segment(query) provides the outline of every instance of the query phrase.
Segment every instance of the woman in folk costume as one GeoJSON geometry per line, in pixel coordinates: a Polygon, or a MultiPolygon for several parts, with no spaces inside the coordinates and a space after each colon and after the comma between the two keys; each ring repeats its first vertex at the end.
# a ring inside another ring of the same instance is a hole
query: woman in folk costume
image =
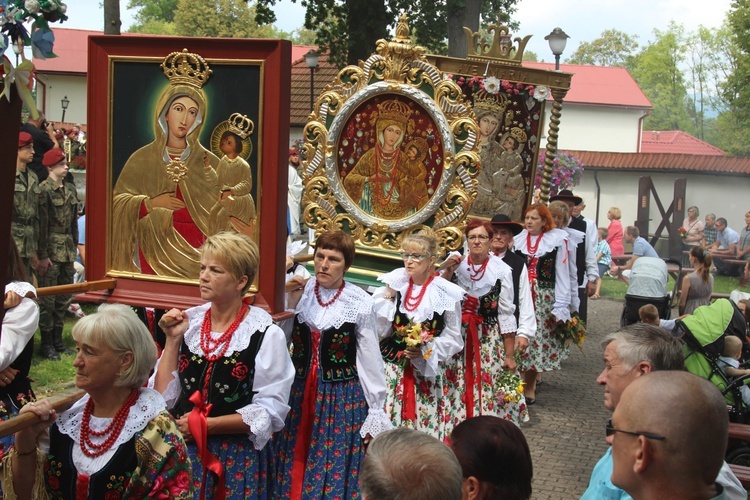
{"type": "Polygon", "coordinates": [[[406,426],[428,433],[442,441],[450,434],[444,429],[453,410],[443,396],[444,363],[464,348],[461,334],[461,300],[465,293],[460,287],[436,275],[434,267],[438,251],[437,236],[428,228],[417,233],[407,236],[402,243],[403,267],[377,278],[387,286],[378,289],[373,296],[377,330],[380,338],[380,349],[385,362],[387,392],[385,406],[386,413],[397,427],[406,426]]]}
{"type": "Polygon", "coordinates": [[[359,287],[344,281],[344,274],[353,262],[355,251],[353,238],[340,230],[320,234],[315,244],[314,258],[315,276],[306,282],[300,277],[294,277],[287,283],[289,307],[295,310],[295,319],[288,323],[291,338],[292,356],[296,372],[290,399],[291,409],[282,432],[274,440],[275,455],[278,461],[275,498],[312,499],[359,498],[358,474],[366,445],[372,437],[393,427],[383,410],[386,389],[383,364],[374,327],[371,297],[359,287]]]}
{"type": "Polygon", "coordinates": [[[154,127],[154,141],[133,153],[127,161],[117,179],[113,193],[113,232],[118,238],[113,248],[112,267],[116,270],[194,279],[200,271],[200,247],[209,233],[209,214],[220,194],[218,187],[203,173],[207,163],[217,169],[219,159],[199,143],[203,121],[207,114],[206,98],[202,88],[212,71],[200,55],[185,52],[173,53],[163,60],[162,67],[171,84],[163,91],[155,108],[154,127]]]}
{"type": "Polygon", "coordinates": [[[539,204],[528,207],[525,214],[525,229],[514,238],[514,248],[517,253],[526,259],[537,321],[537,331],[527,350],[521,357],[521,367],[524,371],[526,400],[531,404],[535,403],[537,373],[559,369],[561,357],[567,351],[564,342],[555,333],[557,323],[570,320],[571,288],[571,278],[569,263],[568,235],[564,230],[556,229],[550,211],[546,206],[539,204]]]}
{"type": "Polygon", "coordinates": [[[20,414],[32,412],[42,419],[37,423],[15,434],[15,447],[3,460],[0,474],[5,498],[105,499],[112,498],[190,498],[192,473],[185,442],[161,395],[156,391],[143,387],[156,360],[156,347],[147,328],[129,307],[117,304],[102,305],[97,313],[86,316],[76,323],[72,333],[78,352],[73,364],[76,369],[76,385],[87,393],[68,410],[57,415],[47,399],[23,407],[20,414]],[[48,440],[41,437],[48,432],[48,440]]]}
{"type": "Polygon", "coordinates": [[[163,394],[188,444],[194,472],[193,479],[195,498],[274,499],[270,491],[274,479],[271,446],[267,444],[273,434],[282,428],[289,408],[287,404],[294,373],[284,333],[263,309],[245,304],[243,297],[255,278],[259,263],[258,247],[248,236],[223,231],[208,238],[202,249],[200,280],[201,298],[209,303],[182,311],[173,309],[164,314],[158,324],[168,337],[151,384],[163,394]]]}
{"type": "Polygon", "coordinates": [[[517,426],[529,419],[523,395],[511,396],[501,380],[509,377],[503,372],[508,371],[514,380],[512,389],[515,395],[520,384],[515,358],[515,338],[517,327],[515,316],[512,270],[507,264],[490,252],[490,242],[494,231],[490,222],[472,218],[466,224],[465,235],[468,245],[468,255],[463,258],[456,253],[448,258],[452,261],[443,277],[450,278],[467,292],[462,307],[462,325],[465,349],[445,364],[445,392],[451,400],[453,411],[451,422],[447,432],[463,420],[478,415],[493,415],[513,421],[517,426]]]}

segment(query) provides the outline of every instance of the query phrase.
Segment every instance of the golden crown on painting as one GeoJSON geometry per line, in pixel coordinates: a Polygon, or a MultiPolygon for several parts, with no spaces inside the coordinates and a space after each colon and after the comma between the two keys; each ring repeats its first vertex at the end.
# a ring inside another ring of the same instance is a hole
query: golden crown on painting
{"type": "Polygon", "coordinates": [[[185,48],[183,51],[170,53],[164,60],[160,66],[173,85],[180,84],[184,84],[192,86],[199,89],[205,84],[212,72],[204,58],[198,54],[190,53],[185,48]]]}
{"type": "Polygon", "coordinates": [[[502,95],[500,101],[491,97],[474,99],[474,112],[476,116],[488,112],[493,114],[500,118],[502,117],[508,105],[507,99],[502,98],[502,95]]]}
{"type": "Polygon", "coordinates": [[[510,136],[514,138],[519,144],[524,144],[527,140],[527,136],[525,132],[521,129],[517,127],[513,127],[510,131],[510,136]]]}
{"type": "Polygon", "coordinates": [[[389,100],[378,105],[378,119],[388,119],[404,123],[406,123],[413,112],[406,103],[396,100],[389,100]]]}
{"type": "Polygon", "coordinates": [[[254,123],[246,116],[239,113],[233,113],[229,118],[229,130],[237,135],[244,140],[252,134],[254,130],[254,123]]]}

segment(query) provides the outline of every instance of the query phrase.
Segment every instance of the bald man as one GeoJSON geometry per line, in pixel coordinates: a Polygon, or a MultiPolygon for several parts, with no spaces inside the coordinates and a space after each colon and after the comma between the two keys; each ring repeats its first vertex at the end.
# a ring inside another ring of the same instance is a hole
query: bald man
{"type": "Polygon", "coordinates": [[[693,374],[677,371],[663,371],[649,374],[634,381],[623,391],[622,397],[613,414],[611,425],[607,425],[607,441],[612,446],[613,462],[612,483],[626,491],[635,499],[685,499],[706,500],[727,498],[723,487],[716,482],[717,475],[722,467],[728,439],[728,419],[725,401],[720,392],[713,384],[693,374]]]}

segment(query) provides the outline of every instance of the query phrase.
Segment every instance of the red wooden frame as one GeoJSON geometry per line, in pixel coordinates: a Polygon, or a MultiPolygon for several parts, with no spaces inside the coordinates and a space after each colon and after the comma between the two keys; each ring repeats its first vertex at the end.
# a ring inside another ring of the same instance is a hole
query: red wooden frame
{"type": "MultiPolygon", "coordinates": [[[[284,310],[284,272],[286,229],[290,84],[291,76],[291,43],[283,40],[105,36],[91,36],[88,45],[88,141],[86,257],[86,274],[88,281],[110,278],[107,271],[108,239],[110,228],[112,179],[108,147],[111,130],[110,107],[112,88],[110,65],[112,57],[138,57],[161,58],[172,52],[180,52],[185,48],[210,60],[259,60],[263,63],[261,100],[263,104],[261,112],[263,128],[258,147],[261,152],[263,174],[258,188],[263,194],[260,200],[260,246],[261,266],[259,270],[258,292],[254,302],[274,314],[284,310]]],[[[196,284],[147,280],[141,276],[125,277],[118,275],[115,289],[109,292],[91,292],[79,298],[162,308],[184,308],[202,303],[196,284]]],[[[138,89],[133,89],[134,98],[138,98],[138,89]]]]}

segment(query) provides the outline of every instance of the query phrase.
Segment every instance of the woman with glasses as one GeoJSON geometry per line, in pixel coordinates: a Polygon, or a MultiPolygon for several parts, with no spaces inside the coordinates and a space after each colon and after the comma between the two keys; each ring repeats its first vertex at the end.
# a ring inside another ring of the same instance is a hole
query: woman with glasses
{"type": "Polygon", "coordinates": [[[276,491],[269,498],[279,499],[286,498],[359,498],[358,473],[369,440],[393,426],[383,410],[386,390],[383,364],[373,323],[372,299],[364,290],[344,280],[344,274],[351,265],[355,255],[354,240],[343,231],[329,231],[320,235],[315,243],[314,260],[314,277],[305,282],[301,277],[294,277],[288,283],[288,307],[295,310],[293,322],[288,323],[295,374],[289,402],[290,410],[283,430],[276,439],[274,450],[277,461],[276,491]]]}
{"type": "Polygon", "coordinates": [[[387,286],[378,289],[373,296],[377,330],[380,339],[380,350],[385,362],[386,388],[385,411],[395,425],[413,428],[432,435],[442,441],[447,437],[445,418],[452,410],[443,397],[444,362],[463,349],[461,334],[461,302],[464,292],[461,288],[436,275],[434,270],[438,249],[438,239],[433,231],[425,229],[418,233],[407,236],[402,243],[404,266],[377,278],[387,286]]]}
{"type": "Polygon", "coordinates": [[[515,348],[516,320],[514,315],[512,270],[507,264],[490,252],[490,237],[495,233],[490,222],[477,219],[469,219],[464,233],[468,244],[468,255],[462,258],[456,253],[450,256],[444,277],[457,283],[467,294],[462,305],[462,333],[466,348],[446,363],[444,392],[450,400],[453,410],[447,432],[463,420],[479,415],[492,415],[508,419],[518,425],[528,420],[528,414],[523,396],[517,398],[508,393],[507,389],[517,391],[519,381],[516,376],[511,388],[507,382],[516,373],[515,348]]]}
{"type": "Polygon", "coordinates": [[[525,229],[514,238],[514,247],[517,253],[525,258],[528,269],[537,322],[536,336],[530,340],[528,349],[521,357],[521,364],[524,371],[526,402],[533,405],[537,397],[535,393],[538,372],[552,371],[560,368],[560,361],[566,357],[567,349],[561,337],[555,335],[557,324],[570,320],[571,292],[571,272],[569,267],[568,235],[564,230],[555,228],[555,223],[548,208],[541,204],[528,206],[525,216],[525,229]]]}

